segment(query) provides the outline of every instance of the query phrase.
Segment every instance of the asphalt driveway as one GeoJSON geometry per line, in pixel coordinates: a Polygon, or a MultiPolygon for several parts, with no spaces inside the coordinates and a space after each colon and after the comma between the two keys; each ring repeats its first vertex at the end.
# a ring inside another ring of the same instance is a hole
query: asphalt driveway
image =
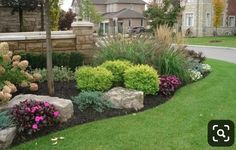
{"type": "Polygon", "coordinates": [[[229,62],[236,63],[236,48],[219,47],[205,46],[201,46],[189,45],[188,48],[189,49],[197,51],[199,51],[203,52],[206,57],[216,59],[225,61],[229,62]]]}

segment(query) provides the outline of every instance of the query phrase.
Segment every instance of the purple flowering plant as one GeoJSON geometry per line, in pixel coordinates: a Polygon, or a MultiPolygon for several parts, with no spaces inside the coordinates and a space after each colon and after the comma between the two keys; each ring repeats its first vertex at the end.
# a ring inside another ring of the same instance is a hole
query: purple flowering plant
{"type": "Polygon", "coordinates": [[[171,76],[161,76],[160,81],[160,91],[159,91],[161,95],[168,96],[169,96],[173,95],[176,90],[180,87],[182,83],[180,79],[177,77],[173,75],[171,76]]]}
{"type": "Polygon", "coordinates": [[[42,102],[30,100],[26,100],[17,105],[15,105],[12,109],[11,113],[18,127],[19,132],[22,132],[30,134],[37,132],[44,128],[49,127],[55,126],[59,121],[59,118],[60,114],[58,110],[56,110],[55,106],[50,104],[47,102],[42,102]]]}

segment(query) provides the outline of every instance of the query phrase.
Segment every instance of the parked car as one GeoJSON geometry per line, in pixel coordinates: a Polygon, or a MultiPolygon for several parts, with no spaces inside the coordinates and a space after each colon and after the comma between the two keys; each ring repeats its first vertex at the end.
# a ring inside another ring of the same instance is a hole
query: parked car
{"type": "Polygon", "coordinates": [[[146,29],[144,27],[140,26],[138,27],[132,27],[128,29],[128,32],[131,33],[141,33],[146,31],[146,29]]]}

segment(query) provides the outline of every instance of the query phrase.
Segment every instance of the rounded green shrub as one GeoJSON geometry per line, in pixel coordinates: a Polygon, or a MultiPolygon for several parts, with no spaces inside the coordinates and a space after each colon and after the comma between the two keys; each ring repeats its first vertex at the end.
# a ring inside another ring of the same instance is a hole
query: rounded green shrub
{"type": "Polygon", "coordinates": [[[147,65],[136,65],[138,66],[131,67],[125,71],[124,77],[125,85],[128,89],[129,88],[137,90],[142,91],[147,95],[149,94],[154,95],[159,91],[159,81],[160,83],[159,77],[157,71],[153,68],[147,65]]]}
{"type": "Polygon", "coordinates": [[[78,69],[77,69],[75,73],[76,83],[77,81],[77,86],[80,90],[85,91],[104,91],[109,90],[112,86],[113,78],[112,72],[104,68],[100,67],[92,68],[94,67],[82,67],[78,69]]]}
{"type": "Polygon", "coordinates": [[[111,71],[114,77],[114,81],[113,79],[115,85],[122,85],[124,82],[124,74],[125,70],[132,66],[132,65],[129,61],[125,61],[117,60],[115,61],[107,61],[101,65],[101,67],[105,68],[110,71],[111,71]]]}

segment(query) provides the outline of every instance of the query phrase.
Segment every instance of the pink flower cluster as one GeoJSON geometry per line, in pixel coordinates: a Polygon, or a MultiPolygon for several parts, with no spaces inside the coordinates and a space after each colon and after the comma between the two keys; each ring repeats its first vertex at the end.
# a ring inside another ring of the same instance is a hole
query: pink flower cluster
{"type": "Polygon", "coordinates": [[[12,110],[12,112],[11,112],[18,126],[25,131],[29,133],[35,132],[40,130],[45,127],[50,126],[55,126],[57,121],[58,123],[60,114],[58,110],[56,110],[55,106],[52,105],[47,102],[43,102],[35,101],[29,100],[31,101],[25,100],[27,101],[22,102],[18,105],[15,105],[12,110]]]}

